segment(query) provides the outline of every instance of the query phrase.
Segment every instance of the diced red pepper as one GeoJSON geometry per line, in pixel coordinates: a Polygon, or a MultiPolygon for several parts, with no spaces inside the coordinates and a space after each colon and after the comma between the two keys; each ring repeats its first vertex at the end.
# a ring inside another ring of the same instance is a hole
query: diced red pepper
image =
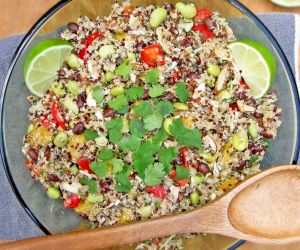
{"type": "Polygon", "coordinates": [[[230,104],[230,108],[233,110],[235,110],[239,111],[239,110],[238,106],[236,102],[230,104]]]}
{"type": "Polygon", "coordinates": [[[64,200],[63,204],[65,208],[76,208],[79,204],[81,200],[80,199],[78,195],[76,194],[72,194],[70,195],[66,198],[64,200]]]}
{"type": "Polygon", "coordinates": [[[133,11],[135,7],[131,5],[128,5],[123,8],[123,13],[122,11],[123,16],[127,17],[131,17],[130,16],[133,11]]]}
{"type": "Polygon", "coordinates": [[[92,174],[94,173],[90,168],[91,161],[89,159],[85,158],[82,158],[78,160],[77,163],[81,170],[87,171],[88,173],[92,174]]]}
{"type": "Polygon", "coordinates": [[[65,122],[60,110],[59,110],[57,102],[53,102],[52,105],[51,109],[51,113],[55,122],[57,126],[57,127],[61,127],[64,130],[68,129],[67,128],[65,124],[65,122]]]}
{"type": "Polygon", "coordinates": [[[187,159],[188,148],[186,147],[182,147],[181,150],[181,154],[180,154],[182,165],[184,168],[188,168],[188,163],[186,157],[187,159]]]}
{"type": "Polygon", "coordinates": [[[84,45],[83,49],[81,49],[78,53],[79,58],[81,58],[84,62],[85,65],[87,62],[86,56],[88,51],[88,47],[92,44],[95,39],[99,38],[103,38],[105,36],[101,33],[99,32],[95,32],[91,34],[81,43],[84,45]]]}
{"type": "Polygon", "coordinates": [[[41,126],[45,127],[45,128],[49,129],[51,126],[50,120],[48,118],[48,114],[45,114],[41,119],[41,123],[40,121],[41,126]]]}
{"type": "Polygon", "coordinates": [[[239,86],[244,88],[248,88],[248,85],[244,82],[246,81],[241,80],[239,84],[239,86]]]}
{"type": "Polygon", "coordinates": [[[158,44],[155,44],[144,47],[143,50],[142,48],[140,55],[141,55],[141,59],[142,61],[150,66],[154,67],[157,66],[163,66],[165,63],[164,55],[161,46],[158,44]]]}
{"type": "MultiPolygon", "coordinates": [[[[175,181],[179,186],[183,186],[187,184],[189,182],[188,179],[182,179],[178,180],[175,180],[175,181]]],[[[169,174],[169,176],[172,180],[173,179],[176,177],[176,170],[174,167],[169,174]]]]}
{"type": "Polygon", "coordinates": [[[203,8],[197,8],[197,12],[195,17],[194,18],[194,22],[197,24],[203,23],[205,19],[210,18],[212,14],[210,10],[203,8]]]}
{"type": "Polygon", "coordinates": [[[174,179],[176,176],[176,170],[174,167],[169,174],[168,176],[172,179],[174,179]]]}
{"type": "Polygon", "coordinates": [[[214,37],[215,36],[213,32],[214,31],[209,30],[205,24],[200,24],[198,25],[194,25],[193,28],[194,31],[198,31],[202,32],[202,34],[201,41],[203,42],[214,37]]]}
{"type": "Polygon", "coordinates": [[[36,168],[36,166],[29,160],[25,160],[25,164],[27,168],[33,172],[35,176],[40,176],[40,170],[36,168]]]}
{"type": "Polygon", "coordinates": [[[161,199],[165,199],[167,195],[167,190],[161,185],[159,185],[154,187],[146,186],[146,188],[145,188],[147,192],[152,194],[156,197],[161,199]]]}
{"type": "Polygon", "coordinates": [[[180,186],[186,186],[184,185],[188,184],[189,180],[188,182],[188,179],[183,179],[179,180],[174,181],[180,186]]]}

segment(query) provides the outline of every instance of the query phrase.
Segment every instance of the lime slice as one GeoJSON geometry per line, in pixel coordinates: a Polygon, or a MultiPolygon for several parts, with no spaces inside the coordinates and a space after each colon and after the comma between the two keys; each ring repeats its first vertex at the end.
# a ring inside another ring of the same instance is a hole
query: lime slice
{"type": "Polygon", "coordinates": [[[228,47],[232,50],[233,59],[241,73],[242,76],[248,86],[249,86],[251,94],[256,98],[260,98],[268,91],[272,84],[273,80],[275,76],[276,68],[276,63],[274,58],[270,51],[265,47],[257,41],[249,40],[239,40],[229,44],[228,47]]]}
{"type": "Polygon", "coordinates": [[[54,38],[45,40],[35,45],[30,51],[27,56],[25,60],[24,69],[24,76],[25,82],[27,86],[31,93],[41,98],[43,95],[50,86],[51,82],[54,80],[56,72],[60,69],[67,57],[71,52],[73,48],[70,43],[64,40],[54,38]]]}
{"type": "Polygon", "coordinates": [[[285,7],[299,7],[300,5],[300,0],[271,0],[271,2],[273,2],[275,4],[285,7]]]}

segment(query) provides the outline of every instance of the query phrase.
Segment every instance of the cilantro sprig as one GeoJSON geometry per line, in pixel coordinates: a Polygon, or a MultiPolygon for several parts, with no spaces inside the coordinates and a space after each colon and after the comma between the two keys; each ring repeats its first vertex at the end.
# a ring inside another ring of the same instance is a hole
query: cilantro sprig
{"type": "Polygon", "coordinates": [[[123,77],[127,80],[129,79],[129,76],[132,71],[133,67],[132,65],[125,61],[124,61],[116,68],[115,72],[116,74],[123,77]]]}
{"type": "Polygon", "coordinates": [[[187,101],[189,97],[189,92],[185,83],[183,82],[179,82],[176,84],[175,93],[178,98],[179,98],[180,102],[184,102],[183,103],[187,101]]]}
{"type": "Polygon", "coordinates": [[[203,149],[202,142],[202,137],[201,132],[197,129],[189,129],[185,127],[181,119],[177,119],[173,121],[169,127],[171,133],[178,142],[181,145],[189,147],[193,147],[197,148],[201,150],[203,149]]]}
{"type": "Polygon", "coordinates": [[[144,91],[143,87],[132,87],[125,90],[125,95],[127,96],[128,100],[133,101],[134,101],[140,98],[144,95],[144,91]]]}
{"type": "Polygon", "coordinates": [[[95,194],[97,190],[97,185],[96,181],[83,177],[84,178],[80,178],[79,181],[79,183],[86,185],[89,187],[89,191],[91,194],[95,194]]]}
{"type": "Polygon", "coordinates": [[[163,177],[165,176],[164,165],[161,163],[156,163],[152,164],[149,164],[145,170],[145,174],[144,181],[146,185],[150,186],[154,186],[159,185],[162,181],[163,177]]]}
{"type": "Polygon", "coordinates": [[[117,119],[113,119],[105,123],[105,125],[108,130],[109,137],[109,141],[115,144],[117,144],[120,142],[122,135],[122,131],[121,131],[123,127],[123,119],[121,118],[115,118],[117,119]]]}
{"type": "Polygon", "coordinates": [[[154,85],[158,83],[159,73],[157,69],[153,69],[153,70],[147,72],[146,75],[146,81],[150,83],[152,85],[154,85]]]}
{"type": "Polygon", "coordinates": [[[115,98],[109,101],[108,102],[108,106],[113,109],[120,113],[125,113],[129,110],[128,101],[127,97],[123,94],[121,95],[119,95],[115,98]]]}

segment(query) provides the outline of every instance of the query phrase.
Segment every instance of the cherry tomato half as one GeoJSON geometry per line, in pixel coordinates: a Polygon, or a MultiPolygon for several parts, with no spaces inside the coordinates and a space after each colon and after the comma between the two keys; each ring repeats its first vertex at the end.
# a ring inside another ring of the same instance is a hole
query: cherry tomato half
{"type": "Polygon", "coordinates": [[[197,12],[195,18],[194,16],[194,21],[196,24],[200,24],[204,22],[204,20],[210,17],[211,17],[212,14],[210,10],[201,8],[197,8],[197,12]]]}
{"type": "Polygon", "coordinates": [[[75,208],[79,205],[80,201],[80,199],[78,195],[76,194],[72,194],[70,195],[66,198],[64,200],[63,204],[65,208],[75,208]]]}
{"type": "Polygon", "coordinates": [[[142,61],[150,66],[154,67],[157,66],[163,66],[165,63],[165,61],[162,49],[160,45],[158,44],[154,44],[144,47],[141,51],[141,59],[142,61]]]}
{"type": "Polygon", "coordinates": [[[53,102],[52,105],[51,109],[51,113],[55,122],[57,126],[57,127],[61,127],[64,130],[68,129],[67,128],[65,124],[65,122],[60,110],[59,110],[57,102],[53,102]]]}
{"type": "Polygon", "coordinates": [[[148,186],[145,188],[147,192],[152,194],[156,197],[161,199],[165,199],[167,195],[167,190],[161,185],[157,185],[159,186],[152,187],[148,186]]]}
{"type": "Polygon", "coordinates": [[[88,173],[92,174],[94,173],[90,168],[91,161],[89,159],[85,158],[82,158],[78,160],[77,163],[81,170],[87,171],[88,173]]]}

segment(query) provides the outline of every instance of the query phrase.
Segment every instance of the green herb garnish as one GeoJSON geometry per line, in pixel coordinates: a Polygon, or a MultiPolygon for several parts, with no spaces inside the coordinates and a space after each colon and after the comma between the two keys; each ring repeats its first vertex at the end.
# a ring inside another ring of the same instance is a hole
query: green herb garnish
{"type": "Polygon", "coordinates": [[[185,83],[183,82],[179,82],[176,84],[175,93],[178,98],[179,98],[180,102],[184,103],[185,102],[188,100],[189,96],[189,92],[187,88],[185,83]]]}
{"type": "Polygon", "coordinates": [[[85,129],[87,130],[84,131],[84,135],[85,139],[89,140],[93,140],[99,137],[99,135],[96,131],[92,130],[85,129]]]}

